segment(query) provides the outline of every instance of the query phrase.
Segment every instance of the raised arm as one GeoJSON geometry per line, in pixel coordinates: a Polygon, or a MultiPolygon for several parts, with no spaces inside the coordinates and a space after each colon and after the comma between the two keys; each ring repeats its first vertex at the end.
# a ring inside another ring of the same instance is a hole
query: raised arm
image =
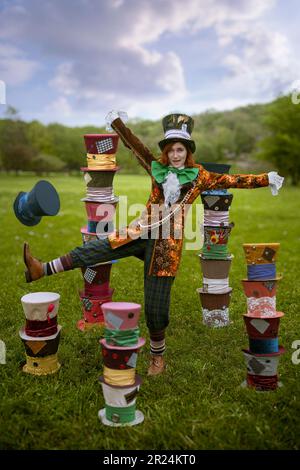
{"type": "Polygon", "coordinates": [[[147,172],[151,175],[151,162],[156,160],[151,152],[132,132],[124,123],[119,116],[110,122],[112,129],[118,134],[125,146],[131,150],[134,154],[138,160],[141,165],[145,168],[147,172]]]}

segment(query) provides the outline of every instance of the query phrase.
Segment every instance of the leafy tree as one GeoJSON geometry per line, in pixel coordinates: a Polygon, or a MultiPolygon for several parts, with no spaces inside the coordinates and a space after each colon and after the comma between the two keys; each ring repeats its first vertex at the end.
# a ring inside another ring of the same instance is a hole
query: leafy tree
{"type": "Polygon", "coordinates": [[[260,142],[260,150],[259,157],[270,161],[274,164],[281,175],[290,177],[293,185],[299,184],[300,176],[300,137],[299,133],[300,125],[300,106],[292,102],[290,94],[286,96],[281,96],[266,107],[265,123],[269,131],[267,136],[260,142]]]}
{"type": "Polygon", "coordinates": [[[66,166],[65,162],[64,162],[57,157],[53,155],[45,154],[40,153],[34,157],[31,163],[32,163],[32,169],[36,174],[40,174],[44,173],[48,174],[50,172],[56,172],[64,170],[66,166]]]}
{"type": "Polygon", "coordinates": [[[36,154],[35,150],[32,146],[26,134],[26,130],[27,124],[18,118],[17,110],[9,106],[6,113],[9,118],[2,120],[0,128],[0,149],[2,164],[3,168],[8,171],[13,169],[16,173],[20,170],[30,170],[32,160],[36,154]]]}

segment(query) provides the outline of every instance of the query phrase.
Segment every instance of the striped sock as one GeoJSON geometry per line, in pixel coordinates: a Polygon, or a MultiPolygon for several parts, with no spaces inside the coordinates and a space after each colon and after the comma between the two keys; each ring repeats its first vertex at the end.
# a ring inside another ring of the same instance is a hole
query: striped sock
{"type": "Polygon", "coordinates": [[[43,263],[44,274],[47,276],[57,273],[70,270],[73,269],[73,265],[71,256],[68,254],[63,256],[46,263],[43,263]]]}
{"type": "Polygon", "coordinates": [[[159,330],[161,331],[151,332],[150,330],[150,353],[153,355],[163,355],[165,351],[166,347],[165,342],[165,330],[159,330]]]}

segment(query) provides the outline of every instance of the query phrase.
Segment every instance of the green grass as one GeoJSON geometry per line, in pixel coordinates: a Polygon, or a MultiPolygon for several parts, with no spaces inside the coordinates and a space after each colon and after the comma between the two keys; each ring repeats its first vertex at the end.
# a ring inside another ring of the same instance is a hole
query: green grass
{"type": "MultiPolygon", "coordinates": [[[[221,329],[209,329],[202,324],[201,308],[196,288],[200,287],[202,275],[198,258],[199,249],[184,252],[180,269],[172,290],[171,321],[167,333],[167,374],[150,379],[146,376],[149,353],[148,342],[139,356],[137,371],[144,379],[136,405],[145,415],[144,423],[132,428],[110,428],[102,425],[97,416],[98,410],[105,405],[98,378],[103,370],[97,332],[81,333],[76,328],[76,321],[82,317],[78,292],[83,283],[80,270],[45,278],[35,283],[26,284],[23,276],[22,245],[24,240],[29,241],[33,254],[46,261],[66,253],[81,242],[80,228],[86,220],[84,205],[79,199],[84,196],[85,186],[82,178],[60,176],[48,179],[55,185],[61,197],[61,211],[56,217],[45,217],[40,224],[32,228],[21,225],[13,214],[12,205],[19,190],[31,190],[38,177],[1,177],[1,291],[0,337],[7,345],[6,365],[0,365],[0,448],[5,449],[283,449],[300,449],[300,443],[300,365],[294,365],[291,360],[293,340],[300,339],[299,298],[300,225],[298,216],[300,189],[284,187],[278,197],[273,197],[269,188],[254,190],[232,190],[234,196],[230,217],[235,223],[229,242],[230,251],[235,255],[230,272],[230,284],[234,289],[230,306],[231,326],[221,329]],[[247,307],[240,280],[246,276],[246,265],[241,244],[247,242],[281,242],[276,270],[284,275],[278,289],[277,308],[285,313],[280,325],[280,343],[286,347],[286,354],[280,358],[279,372],[283,387],[274,392],[261,393],[239,387],[247,373],[241,349],[248,343],[242,317],[247,307]],[[22,373],[20,366],[26,356],[17,330],[26,322],[20,299],[22,295],[35,291],[52,291],[60,293],[59,323],[63,326],[59,354],[62,367],[57,374],[41,378],[22,373]]],[[[115,288],[114,300],[143,303],[143,289],[141,283],[143,268],[142,262],[134,258],[121,260],[112,267],[111,285],[115,288]]],[[[115,194],[128,194],[130,202],[146,202],[150,185],[147,176],[127,176],[120,174],[115,178],[115,194]]],[[[143,315],[140,322],[142,335],[149,339],[143,315]]]]}

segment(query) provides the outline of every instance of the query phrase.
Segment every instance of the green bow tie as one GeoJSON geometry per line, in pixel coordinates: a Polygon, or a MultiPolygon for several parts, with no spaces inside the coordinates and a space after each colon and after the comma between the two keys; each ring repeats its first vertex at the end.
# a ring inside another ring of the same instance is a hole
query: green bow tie
{"type": "Polygon", "coordinates": [[[169,172],[176,173],[180,184],[184,184],[193,181],[197,176],[199,172],[199,168],[193,167],[186,167],[182,169],[178,169],[174,167],[170,166],[166,166],[156,161],[152,161],[151,168],[153,176],[158,183],[162,183],[165,179],[169,172]]]}

